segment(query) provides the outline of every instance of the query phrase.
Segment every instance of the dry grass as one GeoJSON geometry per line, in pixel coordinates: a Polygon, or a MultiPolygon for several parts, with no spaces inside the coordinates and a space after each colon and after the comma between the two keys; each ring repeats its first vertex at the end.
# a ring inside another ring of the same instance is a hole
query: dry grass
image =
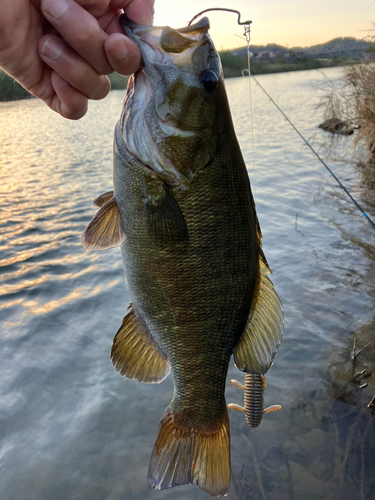
{"type": "Polygon", "coordinates": [[[337,119],[348,123],[351,127],[358,128],[354,141],[354,146],[364,145],[367,152],[364,158],[357,162],[357,166],[362,176],[362,183],[369,189],[375,189],[375,56],[374,60],[367,64],[349,66],[345,68],[345,72],[338,86],[332,83],[330,92],[324,96],[320,105],[325,108],[325,119],[337,119]]]}

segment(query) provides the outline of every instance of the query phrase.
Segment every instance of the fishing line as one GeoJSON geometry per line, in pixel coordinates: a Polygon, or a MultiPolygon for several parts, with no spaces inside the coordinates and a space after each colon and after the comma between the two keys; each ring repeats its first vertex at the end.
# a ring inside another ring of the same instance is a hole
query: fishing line
{"type": "MultiPolygon", "coordinates": [[[[311,145],[305,138],[274,100],[264,88],[250,71],[250,51],[249,47],[250,41],[250,24],[253,22],[249,20],[240,22],[241,14],[238,10],[223,8],[210,8],[202,11],[192,18],[188,23],[189,26],[197,18],[204,13],[210,11],[223,11],[236,13],[238,16],[237,24],[246,26],[245,27],[244,35],[247,43],[247,53],[248,63],[249,79],[253,78],[256,83],[280,112],[318,159],[324,166],[342,189],[368,222],[371,228],[375,231],[375,224],[367,213],[363,209],[346,188],[311,145]]],[[[251,83],[250,85],[251,116],[251,121],[253,125],[252,116],[251,83]]],[[[255,165],[254,156],[254,150],[253,153],[253,160],[255,165]]],[[[254,137],[253,139],[253,149],[254,147],[254,137]]],[[[252,132],[253,134],[253,127],[252,132]]]]}
{"type": "Polygon", "coordinates": [[[251,38],[250,31],[250,23],[245,24],[245,29],[244,34],[247,44],[247,52],[248,74],[249,89],[250,107],[251,130],[252,138],[252,154],[253,172],[254,178],[253,176],[254,192],[256,195],[256,181],[255,183],[256,178],[255,153],[254,130],[253,114],[252,93],[251,79],[250,52],[250,42],[251,38]]]}
{"type": "Polygon", "coordinates": [[[254,75],[251,75],[256,83],[262,90],[281,113],[288,122],[314,154],[324,166],[335,180],[348,196],[353,203],[358,209],[362,213],[363,217],[367,220],[373,230],[375,231],[375,225],[370,217],[363,209],[337,177],[311,145],[300,132],[292,122],[259,82],[254,75]]]}
{"type": "Polygon", "coordinates": [[[254,131],[252,98],[251,81],[250,56],[250,26],[252,22],[251,20],[241,21],[241,14],[238,10],[226,8],[209,8],[200,12],[196,15],[187,23],[189,27],[193,21],[199,17],[204,13],[211,11],[221,11],[235,13],[238,15],[237,24],[244,26],[244,31],[243,36],[245,37],[247,44],[247,54],[249,86],[250,112],[251,127],[252,141],[252,152],[253,174],[253,178],[254,192],[256,195],[255,171],[256,173],[255,160],[254,131]]]}

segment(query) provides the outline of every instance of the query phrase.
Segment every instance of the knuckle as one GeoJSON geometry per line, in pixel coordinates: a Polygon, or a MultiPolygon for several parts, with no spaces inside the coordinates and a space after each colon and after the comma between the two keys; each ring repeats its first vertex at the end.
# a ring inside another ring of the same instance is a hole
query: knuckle
{"type": "Polygon", "coordinates": [[[96,17],[98,17],[105,13],[108,8],[110,1],[111,0],[80,0],[76,3],[78,3],[86,10],[91,14],[96,17]]]}
{"type": "Polygon", "coordinates": [[[95,89],[91,98],[91,99],[95,100],[99,100],[102,99],[107,96],[111,88],[111,85],[109,80],[107,76],[100,76],[99,79],[99,83],[97,87],[95,89]]]}

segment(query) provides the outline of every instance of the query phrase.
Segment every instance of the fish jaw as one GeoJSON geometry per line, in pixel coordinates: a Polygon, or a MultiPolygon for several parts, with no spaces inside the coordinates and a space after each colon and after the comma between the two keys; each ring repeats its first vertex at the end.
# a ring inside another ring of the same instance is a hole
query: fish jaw
{"type": "Polygon", "coordinates": [[[139,47],[142,57],[141,68],[129,83],[120,124],[123,140],[129,152],[143,164],[156,173],[160,179],[173,189],[186,189],[192,181],[197,172],[206,166],[213,158],[217,148],[217,135],[215,130],[217,121],[217,111],[216,100],[225,91],[222,80],[222,72],[220,60],[208,35],[209,22],[207,18],[190,27],[177,30],[167,27],[137,26],[122,15],[120,22],[124,31],[139,47]],[[199,75],[206,70],[210,70],[217,80],[219,88],[215,91],[215,95],[209,95],[202,87],[199,75]]]}

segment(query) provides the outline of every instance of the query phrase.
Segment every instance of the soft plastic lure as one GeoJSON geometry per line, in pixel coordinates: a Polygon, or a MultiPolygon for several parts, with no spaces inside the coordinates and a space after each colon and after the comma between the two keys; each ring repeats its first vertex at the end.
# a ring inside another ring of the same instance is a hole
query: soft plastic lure
{"type": "Polygon", "coordinates": [[[245,386],[236,380],[231,380],[232,384],[244,390],[244,407],[237,404],[229,404],[228,407],[234,410],[243,411],[247,422],[250,427],[255,428],[259,426],[262,420],[263,414],[277,411],[281,409],[281,405],[274,405],[269,407],[264,410],[263,408],[264,402],[264,391],[267,385],[264,375],[255,373],[245,373],[245,386]]]}

